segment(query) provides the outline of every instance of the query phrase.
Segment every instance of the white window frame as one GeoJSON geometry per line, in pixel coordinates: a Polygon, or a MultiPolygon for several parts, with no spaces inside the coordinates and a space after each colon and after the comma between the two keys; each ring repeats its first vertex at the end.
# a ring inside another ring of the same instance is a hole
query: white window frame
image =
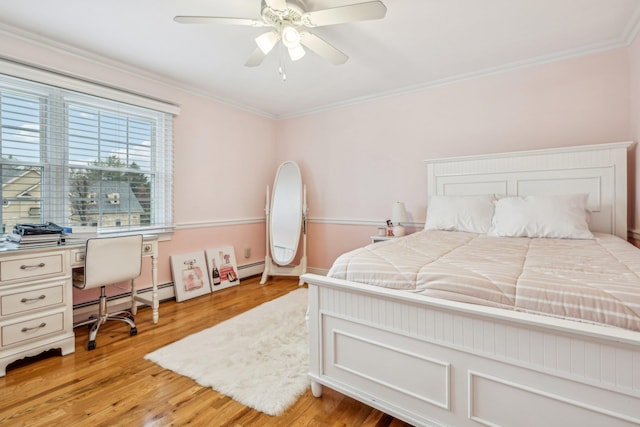
{"type": "MultiPolygon", "coordinates": [[[[173,230],[173,196],[172,192],[173,168],[172,114],[179,112],[178,108],[172,105],[94,84],[64,76],[50,74],[45,71],[28,67],[20,66],[20,70],[55,80],[76,84],[90,92],[97,92],[101,95],[109,94],[111,99],[99,98],[94,94],[79,93],[53,86],[23,80],[19,76],[2,74],[8,63],[13,70],[15,64],[0,61],[0,81],[3,86],[18,91],[45,97],[48,103],[57,103],[56,107],[47,109],[57,114],[56,118],[47,118],[47,123],[55,123],[59,126],[62,119],[66,130],[66,102],[77,102],[86,105],[92,104],[95,108],[106,111],[113,111],[156,120],[158,124],[155,128],[155,139],[152,143],[151,168],[153,179],[151,183],[151,210],[152,224],[148,225],[100,228],[101,232],[141,231],[147,233],[161,233],[173,230]],[[162,107],[161,110],[153,110],[148,107],[162,107]],[[132,100],[141,105],[131,105],[132,100]],[[125,102],[113,99],[122,98],[125,102]]],[[[41,201],[42,220],[55,222],[61,225],[68,225],[70,201],[69,196],[70,182],[69,171],[68,144],[65,131],[64,141],[51,142],[54,132],[44,128],[45,137],[41,143],[41,162],[19,162],[0,160],[4,164],[25,164],[42,168],[41,201]]],[[[140,173],[149,173],[145,169],[140,173]]]]}

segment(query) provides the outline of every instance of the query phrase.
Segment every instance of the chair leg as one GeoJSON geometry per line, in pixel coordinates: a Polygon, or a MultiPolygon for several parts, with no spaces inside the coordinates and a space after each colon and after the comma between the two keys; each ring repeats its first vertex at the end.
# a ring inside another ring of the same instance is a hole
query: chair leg
{"type": "Polygon", "coordinates": [[[87,320],[81,321],[77,323],[74,323],[73,327],[74,329],[80,326],[89,325],[91,326],[92,325],[98,321],[99,319],[97,316],[93,315],[91,315],[87,320]]]}
{"type": "Polygon", "coordinates": [[[137,305],[136,300],[137,292],[136,283],[136,279],[132,279],[131,282],[131,307],[130,312],[134,317],[137,313],[137,305]]]}
{"type": "Polygon", "coordinates": [[[127,312],[123,311],[111,314],[107,312],[107,307],[106,288],[102,285],[101,290],[99,304],[99,310],[98,317],[74,324],[74,328],[83,325],[91,325],[87,349],[92,350],[96,348],[96,337],[100,327],[109,320],[117,320],[122,321],[128,324],[130,328],[130,336],[137,335],[137,329],[132,316],[127,312]],[[121,316],[119,315],[126,312],[127,316],[121,316]]]}
{"type": "Polygon", "coordinates": [[[88,350],[92,350],[96,348],[96,342],[95,340],[99,329],[101,325],[105,323],[106,319],[105,317],[100,316],[91,328],[89,335],[89,339],[87,348],[88,350]]]}

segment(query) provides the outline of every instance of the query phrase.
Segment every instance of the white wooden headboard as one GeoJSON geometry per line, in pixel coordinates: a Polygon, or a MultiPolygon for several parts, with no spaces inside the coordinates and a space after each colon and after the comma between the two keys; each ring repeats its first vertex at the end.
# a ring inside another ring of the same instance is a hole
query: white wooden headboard
{"type": "Polygon", "coordinates": [[[520,196],[532,195],[585,193],[589,195],[588,206],[591,211],[590,230],[614,234],[624,239],[627,239],[627,152],[633,141],[558,148],[472,156],[427,160],[427,195],[473,195],[488,194],[520,196]]]}

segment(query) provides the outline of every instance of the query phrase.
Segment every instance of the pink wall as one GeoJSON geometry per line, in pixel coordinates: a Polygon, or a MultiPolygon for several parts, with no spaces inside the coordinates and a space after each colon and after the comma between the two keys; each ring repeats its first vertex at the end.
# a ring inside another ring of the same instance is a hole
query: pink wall
{"type": "MultiPolygon", "coordinates": [[[[490,75],[307,116],[277,121],[246,112],[171,86],[139,71],[87,57],[82,52],[68,53],[0,32],[0,45],[5,56],[92,79],[180,104],[183,112],[175,121],[175,233],[160,244],[160,283],[171,282],[169,255],[216,245],[235,245],[239,265],[255,262],[264,258],[264,187],[272,182],[278,164],[286,159],[298,161],[309,193],[309,267],[327,268],[339,253],[369,242],[369,237],[389,216],[393,201],[405,201],[413,225],[419,229],[426,213],[426,172],[422,160],[436,157],[640,139],[639,94],[640,44],[637,40],[630,49],[621,49],[490,75]],[[252,248],[251,260],[242,258],[242,249],[252,248]]],[[[149,276],[142,276],[141,285],[150,283],[149,276]]],[[[633,218],[639,223],[634,203],[633,218]]]]}
{"type": "Polygon", "coordinates": [[[275,121],[254,115],[201,98],[183,99],[181,115],[175,120],[174,137],[174,156],[175,162],[174,185],[174,208],[176,224],[180,225],[216,221],[234,221],[242,219],[264,217],[265,189],[274,179],[277,165],[275,155],[275,121]]]}
{"type": "Polygon", "coordinates": [[[477,78],[417,92],[284,121],[279,127],[279,143],[283,144],[288,158],[298,161],[308,188],[310,219],[318,221],[310,229],[309,246],[309,266],[327,268],[344,248],[368,243],[368,236],[375,233],[375,222],[382,224],[390,215],[392,202],[405,201],[411,219],[417,224],[424,222],[426,209],[426,169],[422,160],[437,157],[632,140],[628,107],[630,86],[627,49],[610,51],[477,78]]]}
{"type": "MultiPolygon", "coordinates": [[[[3,56],[86,78],[172,102],[181,106],[181,114],[175,119],[174,134],[174,220],[178,229],[160,244],[159,269],[159,283],[172,282],[169,259],[171,254],[199,250],[214,246],[231,245],[235,247],[237,260],[240,265],[249,264],[264,259],[264,202],[266,185],[273,181],[277,165],[275,132],[278,122],[194,94],[162,82],[155,76],[146,75],[139,70],[130,70],[122,64],[107,64],[103,59],[95,60],[82,53],[56,49],[20,38],[0,31],[0,44],[3,56]],[[245,259],[242,252],[245,247],[251,248],[252,258],[245,259]]],[[[151,282],[146,260],[143,275],[139,281],[139,287],[148,286],[151,282]]],[[[77,303],[96,297],[88,292],[77,292],[73,302],[77,303]]],[[[111,288],[108,294],[121,293],[119,288],[111,288]]]]}
{"type": "MultiPolygon", "coordinates": [[[[376,235],[378,225],[359,225],[337,224],[321,224],[311,222],[308,227],[308,263],[310,267],[317,269],[328,269],[338,255],[371,243],[371,237],[376,235]]],[[[406,227],[406,234],[417,231],[422,228],[414,227],[406,227]]]]}
{"type": "MultiPolygon", "coordinates": [[[[634,42],[628,50],[629,54],[630,84],[630,108],[631,138],[638,143],[640,143],[640,36],[637,36],[634,42]]],[[[632,222],[629,228],[637,230],[640,226],[640,208],[638,205],[640,202],[640,196],[637,191],[640,191],[640,185],[635,185],[630,190],[630,201],[635,209],[630,213],[629,217],[632,222]]],[[[634,153],[634,162],[630,162],[631,178],[633,183],[637,183],[638,175],[637,171],[640,160],[640,150],[635,146],[634,153]]]]}

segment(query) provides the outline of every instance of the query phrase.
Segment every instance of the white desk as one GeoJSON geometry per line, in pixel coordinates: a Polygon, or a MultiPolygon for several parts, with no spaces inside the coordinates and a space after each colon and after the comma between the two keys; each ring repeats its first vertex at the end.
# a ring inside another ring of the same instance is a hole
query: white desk
{"type": "MultiPolygon", "coordinates": [[[[73,328],[72,268],[84,266],[85,245],[83,242],[58,245],[47,245],[17,248],[4,246],[0,246],[0,376],[5,376],[7,364],[25,357],[35,356],[47,350],[60,348],[63,355],[75,352],[75,339],[73,328]]],[[[152,258],[152,294],[150,299],[136,294],[135,285],[132,295],[134,309],[132,314],[136,314],[136,301],[152,306],[153,323],[157,323],[159,318],[159,304],[157,286],[157,268],[158,240],[157,236],[145,236],[143,243],[143,256],[152,258]]]]}

